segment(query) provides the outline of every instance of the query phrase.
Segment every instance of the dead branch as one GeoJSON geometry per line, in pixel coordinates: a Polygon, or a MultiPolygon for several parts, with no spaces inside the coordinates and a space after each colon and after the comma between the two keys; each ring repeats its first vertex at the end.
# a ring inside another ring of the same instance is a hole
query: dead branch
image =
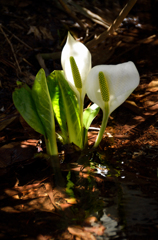
{"type": "Polygon", "coordinates": [[[11,50],[15,59],[16,64],[20,73],[21,73],[21,69],[19,65],[18,60],[17,60],[15,52],[12,44],[5,33],[2,27],[2,24],[0,24],[0,29],[2,33],[6,39],[11,48],[11,50]]]}
{"type": "Polygon", "coordinates": [[[87,43],[86,45],[89,49],[105,40],[108,36],[108,35],[113,33],[119,26],[122,22],[124,18],[128,15],[129,11],[130,11],[137,1],[138,0],[129,0],[129,1],[121,11],[119,15],[114,21],[111,25],[107,30],[108,31],[105,31],[95,39],[92,40],[87,43]]]}
{"type": "Polygon", "coordinates": [[[98,15],[94,13],[87,9],[80,6],[73,1],[72,0],[70,1],[66,0],[66,2],[72,5],[75,9],[75,11],[90,19],[94,22],[95,22],[100,25],[101,25],[106,28],[108,28],[110,26],[109,22],[107,22],[102,18],[98,15]]]}
{"type": "Polygon", "coordinates": [[[82,13],[93,21],[100,25],[101,25],[106,28],[108,28],[110,26],[109,22],[107,22],[102,18],[98,15],[85,8],[83,8],[82,12],[84,12],[82,13]]]}
{"type": "Polygon", "coordinates": [[[46,60],[48,59],[57,60],[55,59],[60,59],[61,55],[61,52],[54,52],[52,53],[42,53],[40,54],[42,58],[46,60]]]}
{"type": "Polygon", "coordinates": [[[37,53],[36,58],[38,62],[42,69],[43,68],[45,71],[47,77],[49,75],[49,71],[46,66],[44,60],[41,55],[42,54],[38,54],[37,53]]]}
{"type": "Polygon", "coordinates": [[[9,33],[16,39],[20,42],[25,46],[30,49],[32,50],[34,49],[30,47],[30,46],[20,39],[14,34],[5,27],[3,26],[4,29],[9,33]]]}
{"type": "Polygon", "coordinates": [[[49,75],[49,71],[46,66],[44,60],[51,59],[53,60],[60,59],[61,53],[62,52],[56,52],[52,53],[40,53],[36,55],[36,58],[39,64],[45,71],[47,76],[49,75]]]}

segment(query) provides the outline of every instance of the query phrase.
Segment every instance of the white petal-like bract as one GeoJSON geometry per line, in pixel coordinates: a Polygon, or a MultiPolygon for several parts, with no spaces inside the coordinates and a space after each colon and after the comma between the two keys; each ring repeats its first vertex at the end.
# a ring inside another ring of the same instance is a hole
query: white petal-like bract
{"type": "Polygon", "coordinates": [[[125,101],[138,85],[140,79],[139,74],[133,62],[127,62],[122,64],[114,65],[99,65],[92,68],[87,77],[86,84],[86,92],[90,100],[98,105],[103,109],[104,109],[105,103],[102,98],[100,89],[98,73],[102,71],[107,81],[109,90],[110,97],[109,102],[109,114],[112,112],[125,101]]]}
{"type": "Polygon", "coordinates": [[[82,95],[84,99],[85,93],[85,82],[88,74],[91,68],[91,54],[84,44],[75,40],[68,31],[68,35],[66,43],[62,51],[61,58],[61,64],[65,74],[65,77],[69,83],[70,86],[77,95],[79,94],[75,86],[73,77],[71,69],[70,61],[70,57],[73,56],[73,58],[74,58],[80,73],[82,82],[82,95]]]}

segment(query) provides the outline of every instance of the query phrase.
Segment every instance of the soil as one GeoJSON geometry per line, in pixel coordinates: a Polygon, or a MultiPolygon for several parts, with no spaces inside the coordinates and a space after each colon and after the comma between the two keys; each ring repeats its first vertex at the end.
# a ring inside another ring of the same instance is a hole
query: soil
{"type": "MultiPolygon", "coordinates": [[[[1,50],[0,67],[0,182],[0,239],[46,240],[51,239],[113,239],[113,236],[104,233],[108,228],[100,219],[103,213],[103,209],[107,209],[108,216],[117,222],[118,226],[124,226],[124,231],[121,227],[115,234],[117,239],[155,239],[158,229],[157,211],[158,191],[158,180],[157,176],[158,166],[158,75],[157,63],[158,49],[157,12],[155,12],[157,1],[139,1],[134,7],[118,29],[103,42],[91,49],[93,60],[93,65],[100,64],[115,64],[128,61],[134,61],[140,74],[140,85],[122,105],[111,114],[102,142],[95,152],[89,151],[82,153],[76,151],[74,146],[59,146],[59,155],[61,162],[61,170],[71,196],[66,195],[65,190],[56,186],[51,168],[48,161],[41,153],[46,153],[43,138],[26,124],[15,108],[12,99],[12,93],[16,86],[16,82],[20,81],[32,86],[35,76],[42,66],[47,73],[57,69],[61,69],[60,54],[69,30],[79,40],[86,43],[106,30],[105,27],[80,13],[76,11],[76,17],[82,21],[87,30],[81,27],[73,18],[62,9],[56,6],[56,1],[0,1],[0,46],[1,50]],[[58,53],[51,58],[44,59],[43,53],[58,53]],[[141,197],[140,205],[136,203],[129,206],[129,200],[137,202],[141,197]],[[117,205],[117,214],[110,212],[110,208],[115,209],[117,205]],[[138,216],[142,211],[144,215],[143,220],[138,216]],[[68,173],[71,173],[71,182],[68,178],[68,173]],[[129,207],[131,212],[125,210],[129,207]],[[151,202],[147,205],[149,198],[151,202]]],[[[109,0],[104,2],[96,0],[92,4],[88,1],[76,1],[77,4],[88,9],[102,18],[110,26],[123,7],[126,1],[114,1],[113,5],[109,0]]],[[[89,150],[93,144],[98,132],[94,130],[89,132],[89,150]]],[[[100,127],[102,116],[101,111],[91,125],[96,128],[100,127]]],[[[90,101],[86,98],[85,108],[90,101]]]]}

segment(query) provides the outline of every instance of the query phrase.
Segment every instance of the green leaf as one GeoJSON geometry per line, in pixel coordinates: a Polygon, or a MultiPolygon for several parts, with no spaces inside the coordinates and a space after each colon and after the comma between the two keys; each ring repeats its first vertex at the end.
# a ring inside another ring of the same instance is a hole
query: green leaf
{"type": "Polygon", "coordinates": [[[41,120],[41,121],[45,128],[46,136],[46,146],[48,154],[52,155],[56,155],[58,154],[56,141],[55,128],[55,123],[53,110],[48,88],[46,78],[45,73],[43,69],[41,69],[36,76],[33,87],[32,88],[32,96],[34,100],[38,114],[41,120]]]}
{"type": "Polygon", "coordinates": [[[13,93],[13,101],[15,106],[19,112],[25,120],[33,129],[41,134],[45,135],[45,132],[44,127],[40,119],[33,99],[31,93],[31,89],[26,85],[23,87],[18,89],[17,87],[13,93]]]}
{"type": "Polygon", "coordinates": [[[50,96],[54,113],[55,116],[61,130],[64,143],[64,144],[68,143],[68,132],[66,120],[66,113],[65,111],[63,99],[60,87],[59,88],[58,80],[57,80],[55,72],[52,72],[47,78],[47,82],[50,96]]]}
{"type": "Polygon", "coordinates": [[[75,94],[71,88],[70,87],[64,76],[64,75],[63,71],[55,71],[56,77],[61,93],[61,97],[64,104],[64,106],[66,117],[67,122],[68,130],[69,135],[70,143],[73,143],[82,149],[83,148],[83,144],[81,132],[81,124],[79,114],[79,107],[77,99],[75,94]]]}
{"type": "Polygon", "coordinates": [[[87,135],[88,129],[90,126],[93,120],[96,116],[98,113],[100,109],[100,107],[96,104],[94,104],[92,105],[85,110],[83,114],[83,125],[85,129],[84,132],[84,145],[87,144],[87,135]]]}

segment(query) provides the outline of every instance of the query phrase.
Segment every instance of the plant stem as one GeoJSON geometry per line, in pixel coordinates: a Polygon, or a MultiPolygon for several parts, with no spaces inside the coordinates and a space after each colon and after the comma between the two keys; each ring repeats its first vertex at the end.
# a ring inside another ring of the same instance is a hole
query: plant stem
{"type": "Polygon", "coordinates": [[[105,107],[106,108],[102,109],[103,113],[103,117],[101,127],[99,132],[97,138],[93,147],[95,148],[98,147],[98,146],[100,143],[102,139],[105,129],[106,128],[109,116],[109,107],[108,102],[105,103],[105,107]]]}
{"type": "Polygon", "coordinates": [[[53,133],[51,139],[46,139],[46,138],[45,136],[45,141],[47,153],[48,154],[50,155],[50,164],[53,170],[55,179],[55,183],[57,186],[64,187],[65,184],[64,181],[63,177],[61,173],[60,164],[59,159],[57,146],[55,133],[54,135],[53,133]]]}
{"type": "Polygon", "coordinates": [[[79,113],[80,117],[81,129],[82,145],[82,150],[84,148],[83,143],[84,145],[84,141],[83,136],[84,138],[83,133],[83,102],[81,93],[83,92],[79,91],[80,95],[79,104],[79,113]]]}
{"type": "MultiPolygon", "coordinates": [[[[54,126],[51,127],[55,129],[52,129],[51,134],[49,134],[50,138],[46,138],[45,136],[45,141],[47,153],[48,154],[51,156],[58,155],[58,151],[57,144],[56,140],[55,127],[52,127],[54,126]]],[[[55,126],[55,123],[54,124],[55,126]]]]}
{"type": "Polygon", "coordinates": [[[59,157],[58,155],[53,155],[55,156],[50,156],[50,163],[53,170],[54,174],[55,185],[63,188],[64,186],[65,188],[65,182],[61,172],[60,166],[59,157]]]}

